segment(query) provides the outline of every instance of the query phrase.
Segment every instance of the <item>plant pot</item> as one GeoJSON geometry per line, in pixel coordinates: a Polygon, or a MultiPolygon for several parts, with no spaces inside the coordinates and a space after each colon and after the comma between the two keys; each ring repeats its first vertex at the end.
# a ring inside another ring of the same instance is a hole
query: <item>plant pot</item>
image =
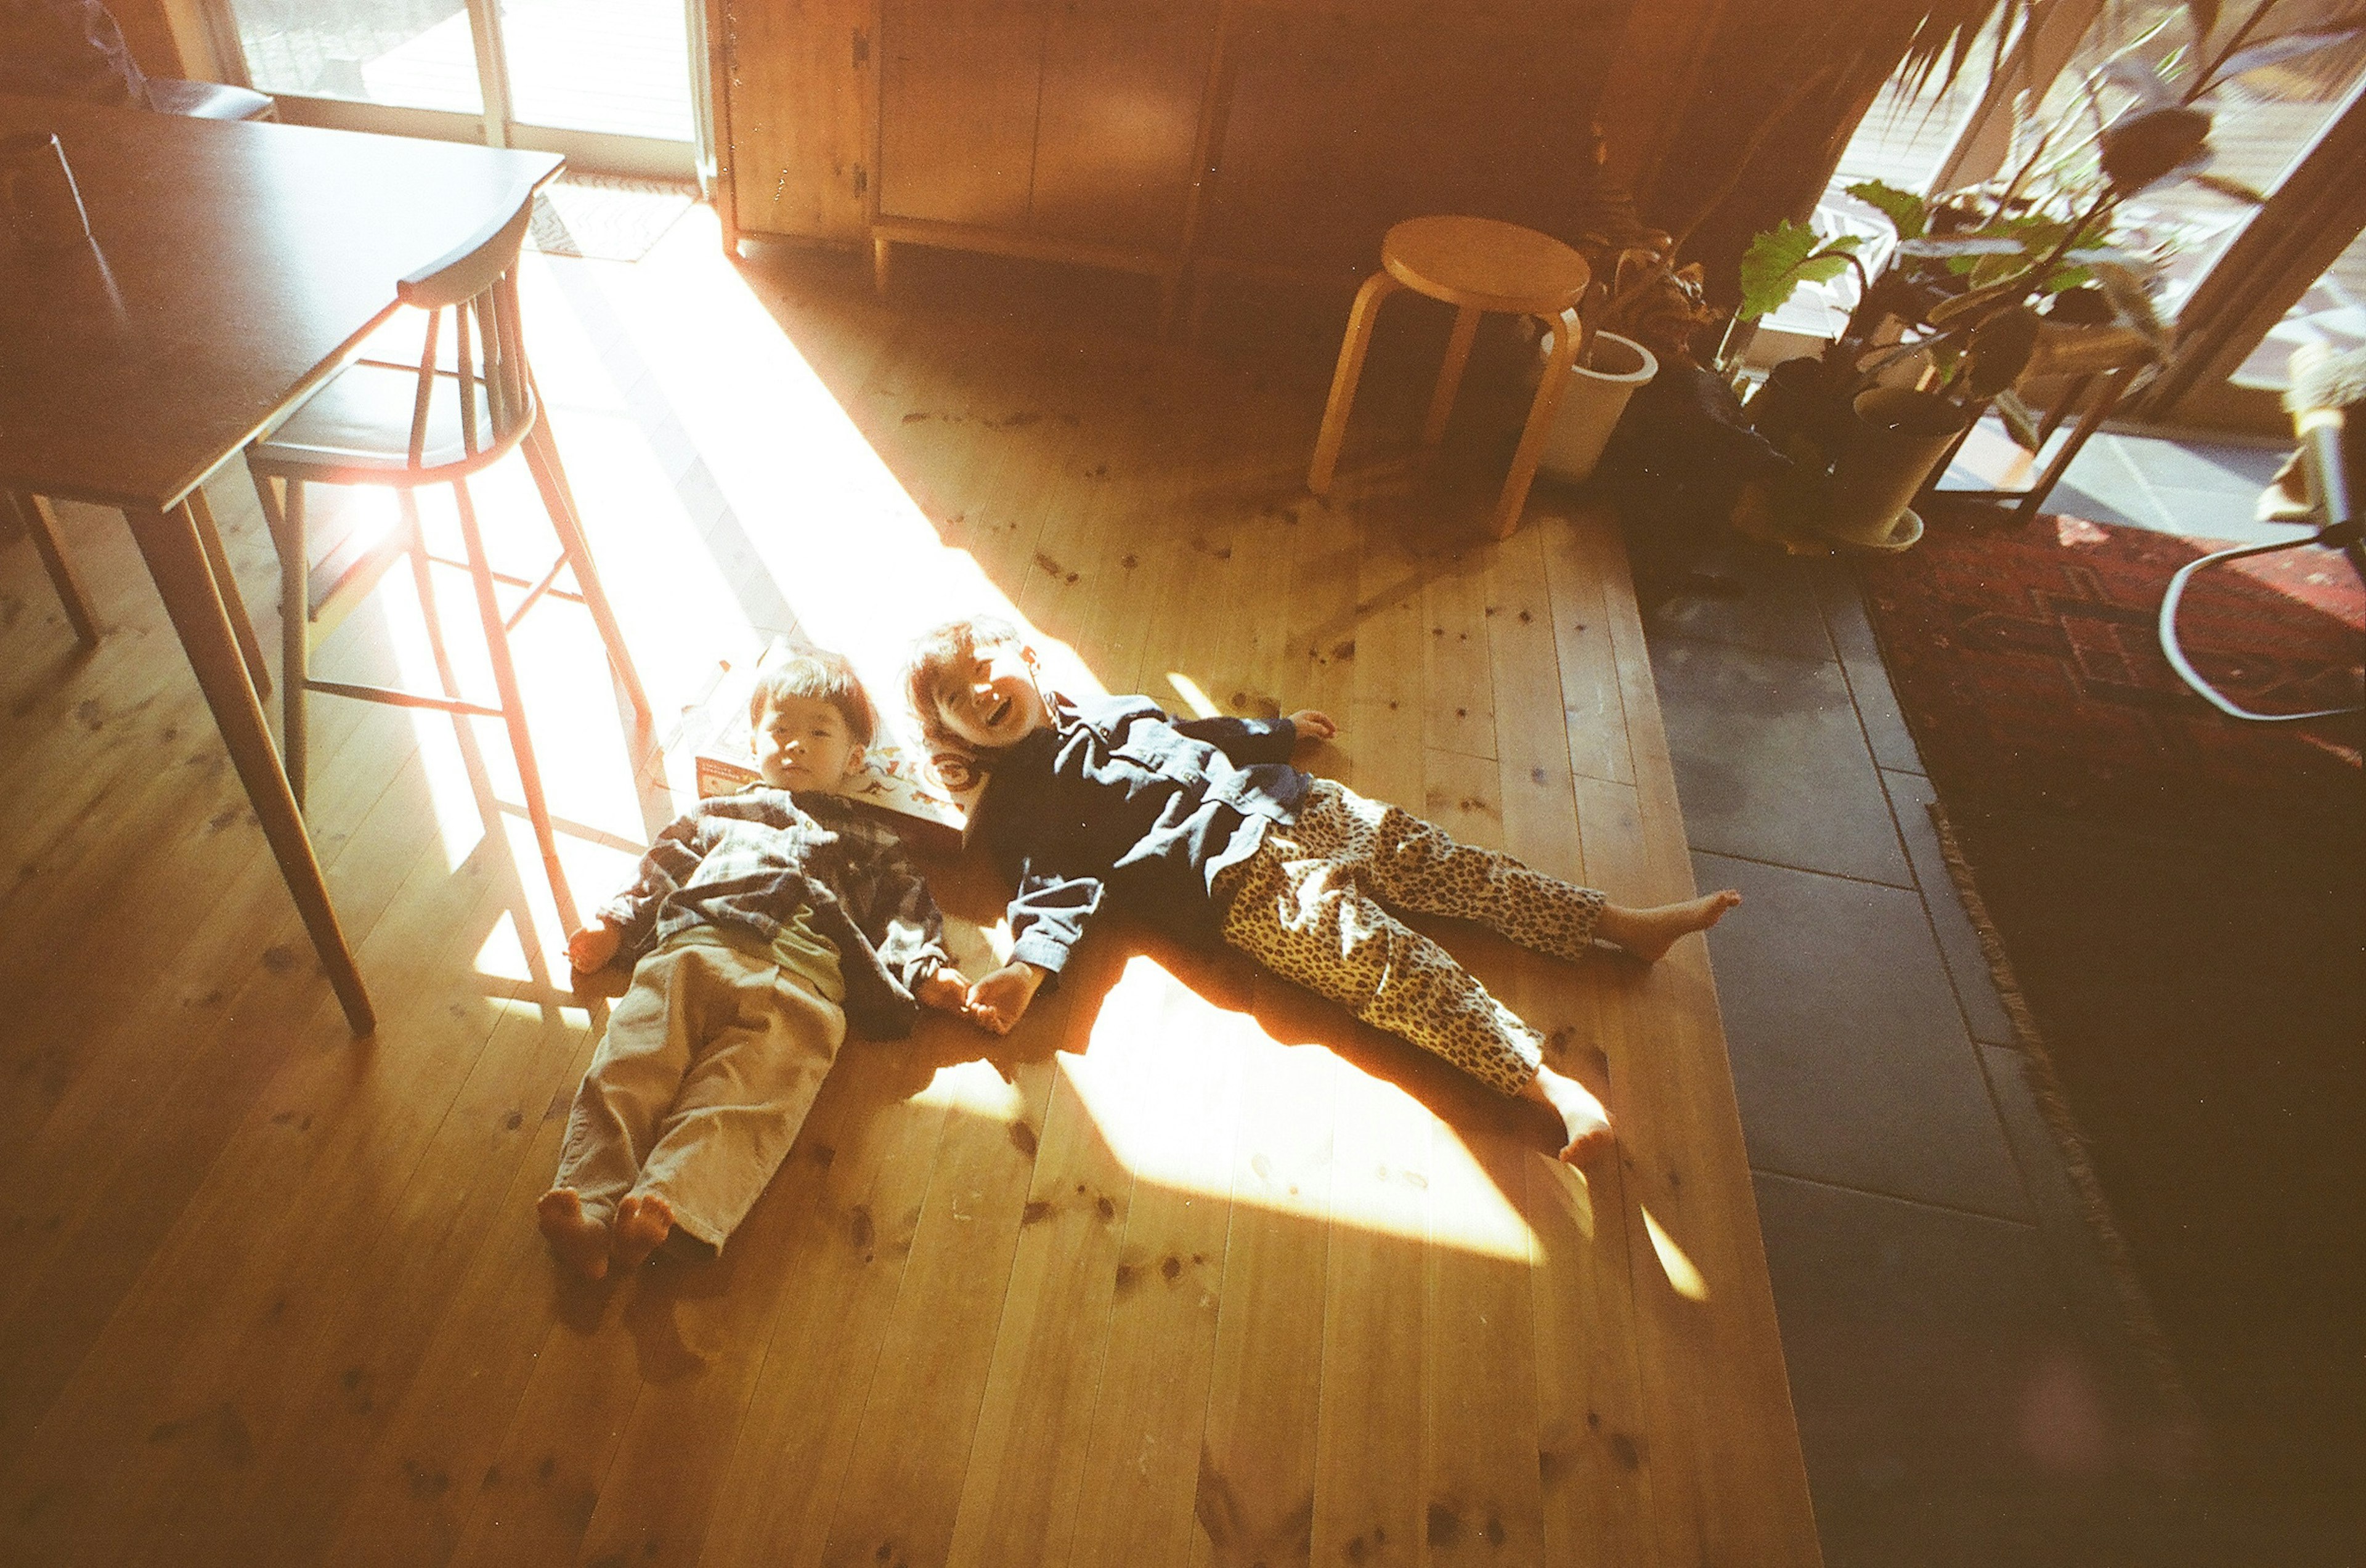
{"type": "Polygon", "coordinates": [[[1777,363],[1744,407],[1744,419],[1748,426],[1786,455],[1798,456],[1797,441],[1807,441],[1827,462],[1845,439],[1852,419],[1845,395],[1846,382],[1836,391],[1831,368],[1816,356],[1801,356],[1777,363]]]}
{"type": "MultiPolygon", "coordinates": [[[[1541,469],[1569,481],[1583,481],[1591,476],[1633,391],[1652,379],[1658,371],[1657,358],[1640,344],[1608,332],[1596,332],[1591,341],[1591,355],[1596,367],[1572,366],[1570,381],[1549,429],[1538,465],[1541,469]]],[[[1545,351],[1549,354],[1550,337],[1548,333],[1545,351]]]]}
{"type": "Polygon", "coordinates": [[[1937,394],[1877,386],[1859,393],[1853,400],[1854,425],[1832,471],[1827,510],[1817,525],[1820,532],[1841,542],[1873,548],[1887,548],[1896,542],[1901,520],[1935,466],[1950,450],[1966,424],[1966,411],[1937,394]]]}

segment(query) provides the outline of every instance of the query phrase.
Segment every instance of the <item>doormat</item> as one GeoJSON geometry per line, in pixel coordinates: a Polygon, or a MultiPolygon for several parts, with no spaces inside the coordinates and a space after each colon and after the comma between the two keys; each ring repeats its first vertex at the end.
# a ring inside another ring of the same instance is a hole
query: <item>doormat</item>
{"type": "MultiPolygon", "coordinates": [[[[1869,611],[1900,704],[2125,1248],[2209,1437],[2214,1485],[2299,1549],[2281,1561],[2314,1561],[2306,1541],[2344,1539],[2366,1475],[2366,795],[2358,718],[2266,727],[2225,717],[2184,687],[2158,649],[2155,624],[2168,577],[2211,543],[2053,516],[2019,530],[1975,529],[1968,515],[1941,513],[1916,550],[1860,563],[1869,611]]],[[[2356,702],[2366,633],[2366,591],[2338,554],[2309,547],[2214,569],[2196,580],[2180,619],[2190,659],[2246,706],[2293,709],[2356,702]]]]}
{"type": "Polygon", "coordinates": [[[698,197],[694,183],[605,175],[566,173],[537,195],[527,237],[528,246],[544,254],[634,263],[647,254],[698,197]]]}

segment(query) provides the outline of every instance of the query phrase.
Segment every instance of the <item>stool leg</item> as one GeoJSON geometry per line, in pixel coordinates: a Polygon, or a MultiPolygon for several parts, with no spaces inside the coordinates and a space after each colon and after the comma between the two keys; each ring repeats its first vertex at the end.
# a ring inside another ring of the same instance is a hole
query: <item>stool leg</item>
{"type": "Polygon", "coordinates": [[[1515,530],[1550,426],[1568,384],[1581,333],[1577,311],[1572,308],[1560,311],[1554,333],[1554,345],[1504,485],[1494,523],[1495,537],[1506,538],[1515,530]]]}
{"type": "Polygon", "coordinates": [[[1476,306],[1459,307],[1425,423],[1421,439],[1424,446],[1433,446],[1441,443],[1482,311],[1476,306]]]}
{"type": "Polygon", "coordinates": [[[454,488],[466,550],[501,709],[528,813],[555,898],[562,930],[573,931],[580,923],[558,854],[541,776],[528,730],[508,638],[476,514],[465,481],[455,481],[454,488]]]}
{"type": "Polygon", "coordinates": [[[1379,306],[1387,296],[1402,286],[1385,270],[1369,277],[1360,288],[1352,306],[1308,479],[1309,490],[1318,496],[1327,493],[1332,481],[1379,306]]]}
{"type": "Polygon", "coordinates": [[[874,235],[873,242],[873,254],[875,294],[882,299],[885,299],[889,286],[892,247],[892,241],[874,235]]]}

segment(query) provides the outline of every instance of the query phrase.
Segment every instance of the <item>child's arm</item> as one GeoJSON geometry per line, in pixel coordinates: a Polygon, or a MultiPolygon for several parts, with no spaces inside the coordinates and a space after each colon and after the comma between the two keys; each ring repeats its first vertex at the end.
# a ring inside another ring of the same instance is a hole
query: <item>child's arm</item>
{"type": "Polygon", "coordinates": [[[970,982],[955,962],[944,939],[942,918],[925,880],[897,839],[883,841],[871,874],[869,908],[856,912],[860,925],[883,964],[923,1006],[956,1013],[965,1009],[970,982]]]}
{"type": "Polygon", "coordinates": [[[1320,711],[1308,709],[1279,719],[1247,719],[1222,716],[1208,718],[1176,721],[1173,727],[1177,732],[1217,747],[1235,764],[1245,765],[1262,762],[1287,762],[1300,739],[1327,739],[1336,733],[1336,725],[1320,711]]]}
{"type": "Polygon", "coordinates": [[[1020,1020],[1039,987],[1060,971],[1103,900],[1104,885],[1098,876],[1045,871],[1032,859],[1021,861],[1017,876],[1019,890],[1007,908],[1014,943],[1010,961],[976,982],[967,992],[965,1011],[974,1022],[994,1033],[1005,1033],[1020,1020]]]}
{"type": "Polygon", "coordinates": [[[694,813],[683,815],[667,827],[643,858],[635,883],[593,913],[591,922],[569,937],[568,952],[572,967],[588,974],[604,967],[621,953],[636,958],[653,935],[658,909],[667,897],[685,885],[711,846],[703,820],[694,813]]]}

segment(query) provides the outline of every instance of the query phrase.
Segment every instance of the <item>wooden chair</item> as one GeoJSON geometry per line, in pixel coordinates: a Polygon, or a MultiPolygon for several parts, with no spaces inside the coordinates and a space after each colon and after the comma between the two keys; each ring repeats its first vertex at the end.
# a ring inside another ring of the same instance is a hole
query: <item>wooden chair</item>
{"type": "Polygon", "coordinates": [[[1492,311],[1538,317],[1553,330],[1553,347],[1513,459],[1493,520],[1494,535],[1505,538],[1515,529],[1554,415],[1567,385],[1581,335],[1576,305],[1591,279],[1589,265],[1579,253],[1549,236],[1507,222],[1470,217],[1437,216],[1409,220],[1391,227],[1382,243],[1382,269],[1365,281],[1354,301],[1309,475],[1309,489],[1319,497],[1329,491],[1380,303],[1402,287],[1458,307],[1458,313],[1421,436],[1424,446],[1436,446],[1442,439],[1482,313],[1492,311]]]}
{"type": "Polygon", "coordinates": [[[2194,576],[2220,564],[2309,546],[2340,550],[2362,581],[2366,581],[2366,510],[2359,505],[2356,489],[2366,464],[2366,350],[2339,355],[2322,343],[2297,349],[2290,361],[2293,386],[2284,400],[2294,419],[2299,446],[2294,457],[2305,488],[2306,510],[2300,515],[2316,525],[2315,532],[2298,538],[2224,548],[2187,563],[2170,578],[2158,618],[2158,638],[2166,659],[2184,682],[2216,709],[2233,718],[2254,723],[2292,723],[2349,716],[2366,710],[2356,704],[2304,711],[2266,712],[2246,708],[2217,689],[2188,659],[2180,636],[2177,611],[2194,576]]]}
{"type": "Polygon", "coordinates": [[[532,190],[520,189],[513,208],[448,255],[399,281],[402,302],[426,311],[423,349],[416,364],[359,358],[246,454],[281,560],[283,613],[283,745],[288,776],[301,805],[306,773],[305,693],[316,692],[504,720],[534,829],[562,917],[570,930],[576,921],[517,685],[508,633],[545,596],[574,600],[588,607],[645,736],[653,729],[651,710],[594,569],[524,352],[514,270],[532,211],[532,190]],[[314,678],[309,671],[310,645],[377,581],[396,556],[408,554],[434,633],[428,556],[413,495],[419,486],[450,483],[498,695],[495,706],[463,701],[446,671],[441,695],[314,678]],[[537,582],[496,573],[490,564],[466,479],[513,450],[523,451],[559,542],[559,557],[537,582]],[[381,547],[312,567],[307,536],[305,487],[315,483],[386,485],[398,491],[402,524],[381,547]],[[440,364],[439,347],[445,314],[452,316],[450,368],[440,364]],[[516,607],[503,614],[496,585],[525,590],[516,607]],[[556,587],[560,572],[571,570],[576,592],[556,587]]]}

